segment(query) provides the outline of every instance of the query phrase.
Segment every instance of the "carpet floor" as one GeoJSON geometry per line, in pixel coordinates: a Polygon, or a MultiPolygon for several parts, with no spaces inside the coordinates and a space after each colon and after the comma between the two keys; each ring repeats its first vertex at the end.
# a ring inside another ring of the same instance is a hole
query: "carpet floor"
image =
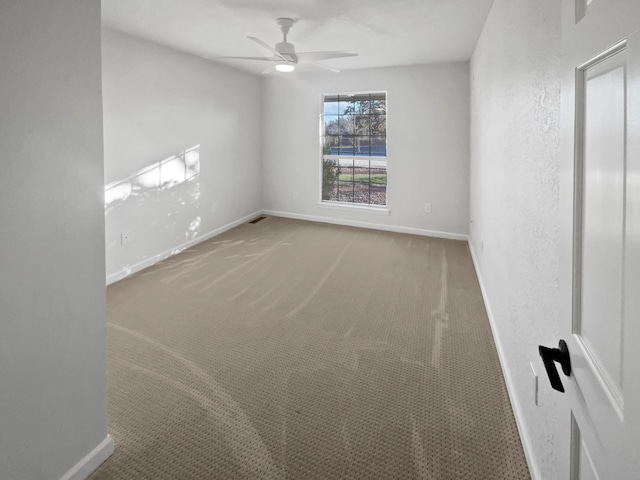
{"type": "Polygon", "coordinates": [[[465,242],[269,217],[255,224],[244,224],[112,285],[107,290],[108,428],[116,446],[114,453],[89,479],[470,479],[526,479],[530,478],[469,250],[465,242]]]}

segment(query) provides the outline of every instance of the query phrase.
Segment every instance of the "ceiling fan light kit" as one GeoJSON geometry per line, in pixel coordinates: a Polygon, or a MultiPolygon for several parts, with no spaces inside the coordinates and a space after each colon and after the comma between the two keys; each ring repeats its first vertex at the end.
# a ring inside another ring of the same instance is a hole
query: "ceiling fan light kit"
{"type": "Polygon", "coordinates": [[[277,62],[275,65],[275,69],[280,72],[287,73],[293,72],[295,69],[295,64],[292,62],[280,61],[282,62],[277,62]]]}
{"type": "Polygon", "coordinates": [[[299,64],[311,64],[331,72],[338,73],[339,70],[316,62],[318,61],[339,58],[357,56],[358,54],[354,51],[330,51],[308,52],[296,53],[295,46],[287,41],[287,36],[295,20],[288,18],[279,18],[276,21],[283,35],[283,41],[278,43],[273,47],[260,39],[249,36],[248,38],[272,53],[273,57],[225,57],[234,59],[266,61],[272,62],[272,66],[262,73],[268,73],[274,69],[280,72],[288,73],[294,71],[299,64]]]}

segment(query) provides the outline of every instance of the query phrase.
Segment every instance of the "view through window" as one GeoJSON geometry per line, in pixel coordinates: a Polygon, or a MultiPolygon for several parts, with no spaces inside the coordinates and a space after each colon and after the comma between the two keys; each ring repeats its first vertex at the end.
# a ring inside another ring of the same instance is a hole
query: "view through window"
{"type": "Polygon", "coordinates": [[[387,192],[386,92],[324,95],[323,107],[322,201],[382,206],[386,206],[387,192]]]}

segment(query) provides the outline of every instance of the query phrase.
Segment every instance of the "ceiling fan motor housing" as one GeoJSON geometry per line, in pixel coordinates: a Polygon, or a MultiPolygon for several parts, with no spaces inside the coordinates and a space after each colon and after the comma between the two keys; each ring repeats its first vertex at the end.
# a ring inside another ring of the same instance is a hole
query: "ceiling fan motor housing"
{"type": "Polygon", "coordinates": [[[297,57],[295,53],[295,48],[293,44],[283,41],[275,45],[275,50],[279,52],[283,56],[293,62],[297,62],[297,57]]]}

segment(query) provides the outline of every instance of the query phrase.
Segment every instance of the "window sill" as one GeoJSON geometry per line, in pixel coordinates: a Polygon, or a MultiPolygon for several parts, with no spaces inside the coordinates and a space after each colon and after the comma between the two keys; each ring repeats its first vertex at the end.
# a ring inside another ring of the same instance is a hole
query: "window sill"
{"type": "Polygon", "coordinates": [[[317,205],[323,208],[335,209],[340,210],[347,211],[356,211],[364,213],[376,214],[381,215],[390,215],[391,211],[385,206],[377,206],[354,204],[350,203],[330,202],[326,202],[320,201],[317,205]]]}

